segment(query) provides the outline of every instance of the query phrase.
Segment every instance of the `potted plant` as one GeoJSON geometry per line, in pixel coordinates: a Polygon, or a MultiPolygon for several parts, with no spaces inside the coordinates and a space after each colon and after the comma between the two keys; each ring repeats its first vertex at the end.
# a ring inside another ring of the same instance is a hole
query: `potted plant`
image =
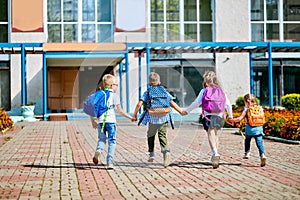
{"type": "Polygon", "coordinates": [[[34,114],[35,104],[34,102],[30,102],[24,105],[22,103],[21,108],[21,113],[24,119],[22,120],[25,121],[36,121],[35,117],[34,119],[34,114]]]}

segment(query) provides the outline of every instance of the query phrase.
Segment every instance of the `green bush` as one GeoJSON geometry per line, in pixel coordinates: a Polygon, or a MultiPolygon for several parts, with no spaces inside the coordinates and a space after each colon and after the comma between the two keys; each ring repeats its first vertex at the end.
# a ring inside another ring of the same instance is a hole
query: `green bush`
{"type": "Polygon", "coordinates": [[[291,94],[288,94],[282,97],[282,106],[289,110],[300,110],[300,94],[296,94],[295,93],[291,94]]]}

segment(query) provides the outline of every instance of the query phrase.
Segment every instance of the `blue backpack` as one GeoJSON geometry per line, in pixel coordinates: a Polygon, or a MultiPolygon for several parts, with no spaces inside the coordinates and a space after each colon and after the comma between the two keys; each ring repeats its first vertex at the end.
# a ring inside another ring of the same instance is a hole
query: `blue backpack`
{"type": "Polygon", "coordinates": [[[148,89],[148,96],[149,100],[147,103],[147,108],[153,109],[158,108],[166,108],[170,107],[170,101],[173,99],[170,99],[167,91],[164,87],[159,85],[160,86],[152,86],[149,88],[148,89]]]}
{"type": "Polygon", "coordinates": [[[84,106],[83,111],[87,114],[91,116],[99,118],[100,116],[106,112],[109,108],[107,105],[107,102],[110,95],[110,91],[108,90],[99,90],[92,94],[93,95],[88,96],[84,103],[84,106]]]}

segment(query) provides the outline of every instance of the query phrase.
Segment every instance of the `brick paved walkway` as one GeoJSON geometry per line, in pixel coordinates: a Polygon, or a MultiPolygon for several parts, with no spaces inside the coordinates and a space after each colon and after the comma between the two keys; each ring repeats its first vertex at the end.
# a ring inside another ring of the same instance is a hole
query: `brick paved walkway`
{"type": "Polygon", "coordinates": [[[54,121],[50,122],[43,121],[31,123],[17,123],[14,131],[1,136],[0,145],[0,199],[131,199],[265,199],[300,199],[300,145],[293,145],[264,140],[266,150],[268,158],[266,167],[261,168],[257,151],[254,140],[252,142],[252,157],[248,160],[241,159],[243,154],[243,142],[242,137],[234,134],[229,130],[222,130],[220,137],[221,166],[217,169],[212,169],[209,159],[210,159],[209,148],[205,132],[202,128],[186,122],[179,123],[174,130],[169,129],[168,138],[172,156],[171,165],[167,168],[162,167],[162,157],[159,147],[158,140],[156,140],[156,160],[152,163],[147,163],[146,127],[139,127],[132,123],[122,121],[118,123],[117,147],[115,157],[115,170],[105,170],[105,154],[100,156],[100,164],[96,166],[92,163],[92,158],[97,139],[97,134],[88,121],[68,121],[62,122],[54,121]]]}

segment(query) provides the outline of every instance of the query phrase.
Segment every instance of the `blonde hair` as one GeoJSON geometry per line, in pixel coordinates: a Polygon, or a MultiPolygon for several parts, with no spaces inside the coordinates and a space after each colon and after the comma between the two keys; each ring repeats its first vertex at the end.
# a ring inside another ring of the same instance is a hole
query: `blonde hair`
{"type": "Polygon", "coordinates": [[[252,94],[246,94],[244,97],[244,102],[250,105],[258,103],[256,101],[256,96],[252,94]]]}
{"type": "Polygon", "coordinates": [[[206,71],[208,72],[205,72],[203,76],[204,80],[203,83],[203,87],[215,85],[216,86],[221,87],[220,83],[219,82],[215,73],[216,72],[210,71],[206,71]]]}
{"type": "Polygon", "coordinates": [[[160,84],[160,77],[158,73],[152,72],[151,72],[149,76],[149,83],[152,84],[156,85],[160,84]]]}
{"type": "Polygon", "coordinates": [[[107,75],[104,75],[102,79],[103,81],[103,86],[105,87],[110,86],[114,84],[115,84],[116,79],[115,76],[114,76],[110,74],[105,74],[107,75]]]}

